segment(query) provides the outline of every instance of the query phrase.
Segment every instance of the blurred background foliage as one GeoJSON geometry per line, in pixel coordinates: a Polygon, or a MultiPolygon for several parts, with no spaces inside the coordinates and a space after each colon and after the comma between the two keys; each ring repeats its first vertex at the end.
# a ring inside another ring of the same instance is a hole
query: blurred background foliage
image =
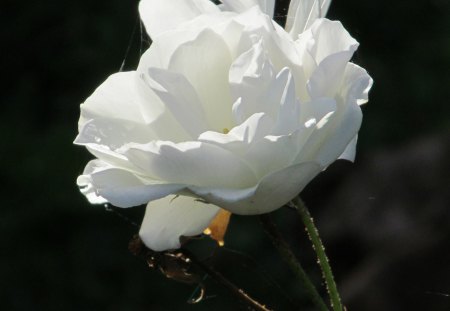
{"type": "MultiPolygon", "coordinates": [[[[100,206],[90,206],[78,190],[74,181],[91,157],[84,149],[71,144],[77,133],[78,106],[109,75],[119,70],[125,57],[125,69],[130,70],[136,66],[141,42],[137,13],[137,1],[110,0],[57,2],[49,0],[33,1],[3,0],[0,11],[1,60],[3,76],[1,91],[0,124],[2,138],[0,179],[1,183],[0,236],[0,309],[5,310],[235,310],[246,309],[223,288],[206,278],[208,299],[197,305],[185,304],[195,288],[168,280],[156,271],[149,270],[143,261],[132,256],[127,249],[128,241],[137,230],[131,223],[100,206]]],[[[329,13],[329,19],[339,19],[361,45],[353,61],[367,69],[375,81],[368,105],[364,106],[364,119],[356,164],[340,162],[333,165],[312,182],[302,194],[316,220],[329,253],[344,300],[349,310],[450,310],[450,304],[450,177],[449,157],[450,153],[450,4],[449,0],[387,1],[334,0],[329,13]]],[[[201,258],[207,258],[225,275],[259,299],[277,310],[293,310],[304,303],[302,291],[265,236],[256,217],[233,217],[225,248],[213,252],[213,244],[205,239],[190,243],[201,258]]],[[[281,209],[273,215],[314,280],[320,285],[320,273],[302,227],[292,211],[281,209]]],[[[127,217],[137,222],[142,218],[143,208],[120,211],[127,217]]],[[[277,20],[284,22],[288,0],[277,2],[277,20]]]]}

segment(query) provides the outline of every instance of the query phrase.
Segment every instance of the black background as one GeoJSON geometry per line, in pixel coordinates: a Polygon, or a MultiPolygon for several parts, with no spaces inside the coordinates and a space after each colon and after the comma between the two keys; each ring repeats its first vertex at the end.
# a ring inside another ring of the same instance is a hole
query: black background
{"type": "MultiPolygon", "coordinates": [[[[1,143],[0,160],[1,201],[0,216],[0,309],[5,310],[235,310],[244,307],[225,290],[206,279],[208,299],[197,305],[185,304],[195,287],[168,280],[128,252],[127,243],[137,228],[113,212],[108,212],[101,206],[90,206],[78,190],[74,181],[91,157],[84,149],[71,144],[77,133],[79,105],[108,75],[118,71],[125,57],[125,70],[135,68],[139,53],[140,34],[137,19],[137,1],[109,0],[86,1],[22,1],[4,0],[0,6],[1,70],[2,74],[0,116],[1,143]]],[[[450,164],[450,4],[449,0],[387,1],[334,0],[328,15],[330,19],[339,19],[361,45],[353,60],[368,70],[375,81],[368,104],[363,107],[364,117],[356,163],[337,162],[313,181],[302,194],[316,220],[327,248],[347,310],[450,310],[450,164]]],[[[233,217],[225,248],[217,251],[211,259],[218,270],[259,299],[277,310],[290,310],[304,302],[303,292],[268,241],[255,217],[233,217]]],[[[283,209],[273,215],[308,271],[320,287],[320,275],[310,246],[294,212],[283,209]]],[[[202,259],[212,254],[213,244],[205,239],[192,244],[202,259]]],[[[142,218],[143,208],[119,211],[138,223],[142,218]]],[[[278,1],[276,16],[281,21],[286,13],[287,1],[278,1]]]]}

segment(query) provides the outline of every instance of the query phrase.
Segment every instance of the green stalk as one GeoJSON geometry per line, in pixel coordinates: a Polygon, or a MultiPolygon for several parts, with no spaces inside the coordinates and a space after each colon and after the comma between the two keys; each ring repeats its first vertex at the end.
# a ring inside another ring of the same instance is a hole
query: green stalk
{"type": "Polygon", "coordinates": [[[291,270],[301,283],[303,287],[318,310],[323,311],[327,311],[329,310],[322,298],[318,293],[316,288],[307,275],[304,270],[301,264],[297,259],[295,255],[276,227],[269,214],[260,215],[260,219],[262,226],[283,259],[288,265],[291,270]]]}
{"type": "Polygon", "coordinates": [[[334,278],[329,261],[326,255],[325,249],[319,236],[318,231],[310,214],[306,206],[302,200],[298,197],[292,201],[296,208],[306,228],[306,230],[313,245],[313,249],[314,249],[318,258],[318,262],[322,270],[323,275],[330,298],[331,305],[334,311],[342,311],[343,307],[341,301],[334,278]]]}

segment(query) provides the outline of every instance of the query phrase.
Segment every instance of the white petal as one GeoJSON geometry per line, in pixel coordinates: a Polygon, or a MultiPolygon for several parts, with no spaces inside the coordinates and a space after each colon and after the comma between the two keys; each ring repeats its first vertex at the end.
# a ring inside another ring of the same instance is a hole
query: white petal
{"type": "Polygon", "coordinates": [[[202,197],[207,201],[222,207],[235,214],[248,215],[262,214],[270,212],[281,207],[292,199],[321,171],[321,167],[317,163],[311,162],[307,162],[288,167],[282,170],[273,173],[263,178],[257,186],[241,190],[189,187],[194,193],[202,197]]]}
{"type": "Polygon", "coordinates": [[[227,45],[230,51],[231,59],[236,59],[239,55],[237,47],[243,30],[244,26],[236,22],[234,19],[236,15],[234,13],[230,13],[230,21],[226,23],[222,23],[219,27],[213,29],[219,34],[227,45]]]}
{"type": "Polygon", "coordinates": [[[257,43],[262,40],[264,47],[264,57],[268,59],[273,67],[273,72],[280,72],[284,67],[289,67],[296,83],[296,89],[297,97],[304,100],[307,96],[305,84],[307,80],[304,74],[301,62],[302,60],[295,42],[290,37],[279,25],[274,22],[266,15],[262,14],[258,7],[255,7],[236,17],[235,21],[244,27],[241,37],[235,49],[238,56],[250,50],[257,43]]]}
{"type": "Polygon", "coordinates": [[[314,59],[317,65],[308,83],[308,91],[311,98],[314,99],[321,97],[334,97],[338,89],[341,85],[343,76],[348,63],[358,46],[358,42],[352,38],[339,22],[322,19],[315,22],[311,29],[312,35],[314,39],[308,47],[308,51],[314,59]]]}
{"type": "Polygon", "coordinates": [[[260,7],[261,11],[263,12],[272,18],[273,18],[275,5],[275,0],[221,0],[224,5],[225,9],[241,13],[256,5],[260,7]]]}
{"type": "Polygon", "coordinates": [[[344,71],[353,52],[343,51],[329,56],[321,62],[312,75],[307,84],[308,91],[310,98],[314,100],[323,97],[335,97],[342,82],[344,71]]]}
{"type": "MultiPolygon", "coordinates": [[[[205,142],[212,144],[225,149],[238,156],[244,157],[252,144],[264,138],[264,136],[268,135],[273,127],[273,121],[266,115],[262,113],[257,113],[253,115],[240,125],[232,129],[229,133],[225,134],[212,131],[205,132],[200,135],[199,140],[205,142]]],[[[253,166],[251,162],[247,162],[249,166],[253,166]]]]}
{"type": "Polygon", "coordinates": [[[207,227],[220,210],[217,206],[210,204],[206,204],[194,198],[185,196],[175,196],[171,195],[164,198],[150,202],[147,206],[142,225],[139,234],[142,240],[147,247],[155,251],[162,251],[172,249],[177,249],[181,246],[180,241],[180,236],[193,236],[201,234],[207,227]]]}
{"type": "Polygon", "coordinates": [[[312,119],[320,121],[322,119],[328,114],[332,112],[336,111],[337,107],[336,102],[333,98],[317,98],[317,99],[303,103],[302,102],[301,109],[301,122],[303,123],[308,121],[312,119]]]}
{"type": "Polygon", "coordinates": [[[141,73],[147,74],[148,69],[152,67],[167,69],[169,65],[170,59],[177,48],[182,44],[188,41],[192,40],[198,35],[198,31],[190,30],[177,30],[175,31],[166,32],[163,36],[160,36],[154,39],[149,49],[144,52],[140,59],[137,71],[141,73]]]}
{"type": "Polygon", "coordinates": [[[343,92],[342,97],[347,99],[347,101],[356,101],[358,105],[366,104],[368,100],[368,94],[373,84],[373,80],[364,69],[350,62],[347,66],[342,84],[343,92]]]}
{"type": "Polygon", "coordinates": [[[299,65],[298,55],[293,41],[283,28],[276,23],[268,16],[262,13],[259,7],[256,6],[237,16],[233,19],[237,23],[244,26],[244,30],[241,36],[237,49],[239,54],[246,52],[256,43],[262,38],[264,42],[266,52],[268,53],[269,57],[277,71],[278,71],[287,66],[292,67],[290,64],[294,64],[299,65]]]}
{"type": "Polygon", "coordinates": [[[240,55],[233,63],[230,69],[229,76],[230,88],[234,104],[232,108],[235,121],[239,124],[243,122],[255,113],[263,112],[275,118],[277,111],[277,107],[274,103],[273,93],[281,93],[273,90],[278,89],[270,84],[274,83],[275,77],[272,65],[266,54],[263,40],[260,40],[252,46],[250,50],[240,55]]]}
{"type": "Polygon", "coordinates": [[[225,134],[214,132],[205,132],[198,138],[202,141],[208,142],[230,151],[234,154],[239,155],[252,169],[258,180],[270,173],[279,170],[291,165],[296,156],[315,128],[315,122],[312,120],[289,135],[277,136],[270,135],[270,129],[273,128],[273,121],[264,114],[255,114],[235,130],[233,129],[230,133],[225,134]]]}
{"type": "Polygon", "coordinates": [[[252,145],[248,149],[244,156],[244,157],[254,171],[258,178],[261,178],[271,173],[285,168],[292,165],[296,156],[307,141],[309,137],[314,130],[314,122],[311,122],[308,127],[304,127],[295,131],[294,133],[288,135],[278,136],[268,136],[252,145]]]}
{"type": "Polygon", "coordinates": [[[182,24],[193,19],[202,14],[212,13],[220,11],[218,7],[208,0],[141,0],[139,6],[139,13],[149,35],[153,38],[164,32],[177,28],[182,24]]]}
{"type": "MultiPolygon", "coordinates": [[[[164,33],[164,34],[153,39],[150,47],[141,57],[137,71],[146,73],[149,67],[153,67],[167,69],[173,54],[179,46],[196,38],[203,29],[210,29],[216,32],[227,42],[234,42],[239,40],[242,29],[239,24],[233,21],[233,17],[237,14],[229,12],[220,12],[206,15],[201,15],[182,25],[184,26],[164,33]]],[[[229,46],[234,46],[234,43],[229,46]]]]}
{"type": "Polygon", "coordinates": [[[212,13],[205,15],[201,15],[197,17],[193,20],[183,25],[183,29],[192,30],[201,30],[207,28],[211,29],[218,33],[224,29],[228,23],[232,21],[232,20],[237,14],[233,12],[215,12],[217,13],[212,13]]]}
{"type": "Polygon", "coordinates": [[[152,83],[152,79],[149,77],[148,73],[140,73],[140,77],[137,89],[138,95],[144,100],[141,106],[146,122],[151,129],[155,136],[162,140],[169,140],[175,142],[185,141],[192,138],[186,130],[174,116],[167,105],[160,98],[151,87],[152,83]]]}
{"type": "Polygon", "coordinates": [[[331,21],[327,19],[320,19],[313,24],[311,28],[314,40],[314,43],[309,47],[309,51],[319,65],[327,57],[340,52],[350,52],[347,63],[349,60],[360,44],[353,38],[350,35],[339,21],[331,21]]]}
{"type": "Polygon", "coordinates": [[[90,202],[95,204],[107,202],[119,207],[129,207],[144,204],[152,200],[158,199],[172,193],[176,193],[185,187],[184,185],[153,183],[152,184],[148,181],[144,182],[128,171],[113,167],[99,160],[94,160],[89,162],[82,175],[77,178],[77,183],[82,193],[85,194],[90,202]]]}
{"type": "Polygon", "coordinates": [[[141,124],[126,120],[114,119],[98,117],[85,123],[74,142],[75,144],[82,145],[96,144],[106,146],[111,150],[117,149],[130,142],[130,141],[138,143],[145,143],[157,138],[156,137],[148,125],[141,124]]]}
{"type": "Polygon", "coordinates": [[[84,172],[85,175],[80,175],[77,179],[77,184],[80,188],[80,192],[85,195],[89,202],[93,204],[101,204],[109,202],[104,198],[98,195],[97,190],[92,183],[92,179],[88,174],[94,173],[97,167],[101,168],[101,166],[107,166],[102,161],[96,160],[91,160],[86,166],[84,172]]]}
{"type": "Polygon", "coordinates": [[[129,170],[133,170],[133,165],[122,155],[112,150],[108,146],[91,143],[86,143],[88,144],[83,144],[91,154],[93,154],[97,158],[105,162],[115,166],[115,167],[129,170]]]}
{"type": "Polygon", "coordinates": [[[222,187],[239,188],[247,187],[256,183],[255,177],[252,171],[242,160],[232,153],[226,150],[208,143],[196,142],[187,142],[175,144],[171,142],[156,141],[145,145],[131,144],[121,151],[130,161],[146,174],[167,182],[179,184],[222,187]]]}
{"type": "Polygon", "coordinates": [[[97,117],[113,118],[127,120],[138,123],[145,123],[141,112],[140,103],[140,99],[137,95],[136,90],[136,82],[137,76],[136,72],[122,72],[114,74],[107,78],[107,80],[97,88],[94,92],[81,106],[81,114],[79,122],[79,131],[83,127],[86,122],[97,117]]]}
{"type": "Polygon", "coordinates": [[[226,10],[234,11],[238,13],[241,13],[252,7],[259,4],[257,0],[221,0],[222,4],[223,3],[226,10]]]}
{"type": "Polygon", "coordinates": [[[277,75],[277,80],[280,84],[284,86],[283,89],[280,100],[275,103],[279,104],[280,109],[279,110],[277,122],[273,131],[273,135],[286,135],[292,133],[299,128],[300,124],[300,104],[296,97],[295,88],[295,83],[291,73],[290,69],[286,67],[277,75]]]}
{"type": "Polygon", "coordinates": [[[332,0],[321,0],[321,10],[319,16],[320,18],[325,17],[328,11],[331,4],[332,0]]]}
{"type": "Polygon", "coordinates": [[[273,18],[274,14],[275,6],[275,0],[259,0],[259,4],[262,9],[262,11],[270,17],[273,18]]]}
{"type": "Polygon", "coordinates": [[[268,117],[263,114],[255,114],[234,131],[227,134],[223,134],[214,132],[207,132],[202,134],[199,139],[203,141],[211,143],[226,149],[239,156],[248,164],[259,179],[270,173],[284,168],[291,165],[303,144],[307,141],[309,136],[315,128],[315,122],[309,122],[308,126],[303,126],[290,135],[278,136],[269,135],[269,131],[273,127],[273,123],[268,117]]]}
{"type": "Polygon", "coordinates": [[[229,75],[229,79],[230,83],[238,85],[244,82],[245,78],[262,78],[266,80],[270,78],[273,70],[269,60],[267,56],[265,46],[264,48],[263,40],[259,39],[258,41],[254,43],[249,50],[241,54],[233,63],[230,69],[229,75]]]}
{"type": "MultiPolygon", "coordinates": [[[[81,106],[81,114],[79,122],[79,131],[81,132],[87,121],[95,119],[105,119],[116,120],[115,123],[122,128],[121,133],[126,127],[129,131],[131,127],[143,129],[143,126],[147,126],[154,135],[150,135],[147,140],[148,142],[153,136],[157,136],[161,139],[176,141],[187,140],[189,137],[182,127],[176,121],[158,97],[149,86],[143,74],[139,72],[121,72],[110,76],[81,106]],[[122,120],[124,121],[122,125],[118,125],[122,120]]],[[[135,138],[129,135],[130,140],[135,142],[142,141],[140,134],[135,138]]],[[[101,122],[106,126],[106,122],[96,121],[99,127],[101,122]]],[[[137,131],[133,130],[134,135],[137,131]]]]}
{"type": "Polygon", "coordinates": [[[356,155],[356,150],[358,135],[356,135],[347,146],[343,153],[340,155],[338,159],[348,160],[349,161],[354,162],[356,155]]]}
{"type": "MultiPolygon", "coordinates": [[[[300,34],[295,42],[296,49],[302,64],[302,68],[304,72],[305,79],[310,77],[317,66],[317,64],[313,56],[309,51],[310,47],[315,42],[310,28],[304,32],[300,34]]],[[[306,88],[306,84],[304,87],[306,88]]]]}
{"type": "Polygon", "coordinates": [[[240,125],[232,129],[229,134],[235,136],[241,141],[247,144],[252,144],[252,143],[261,139],[265,136],[268,135],[273,125],[272,120],[262,113],[258,113],[253,115],[240,125]]]}
{"type": "Polygon", "coordinates": [[[155,68],[149,68],[149,76],[152,80],[151,87],[164,103],[170,110],[172,114],[185,130],[191,135],[191,139],[195,139],[209,127],[206,121],[205,114],[199,98],[196,91],[185,77],[177,73],[166,70],[155,68]]]}
{"type": "Polygon", "coordinates": [[[326,115],[317,125],[316,129],[312,134],[295,161],[297,163],[314,159],[320,163],[322,167],[326,167],[336,160],[345,150],[347,146],[357,134],[361,125],[362,119],[362,113],[360,107],[355,103],[340,102],[338,105],[336,112],[326,115]]]}
{"type": "Polygon", "coordinates": [[[331,3],[331,0],[291,0],[289,7],[287,20],[286,25],[286,31],[289,32],[292,38],[296,39],[298,35],[302,33],[314,23],[316,19],[325,17],[331,3]]]}
{"type": "Polygon", "coordinates": [[[209,29],[205,29],[192,41],[187,42],[179,46],[172,56],[168,69],[178,73],[186,77],[196,91],[202,103],[206,117],[211,129],[222,132],[226,128],[230,129],[233,124],[231,112],[232,103],[229,90],[228,81],[228,74],[231,63],[231,56],[227,45],[220,36],[209,29]]]}

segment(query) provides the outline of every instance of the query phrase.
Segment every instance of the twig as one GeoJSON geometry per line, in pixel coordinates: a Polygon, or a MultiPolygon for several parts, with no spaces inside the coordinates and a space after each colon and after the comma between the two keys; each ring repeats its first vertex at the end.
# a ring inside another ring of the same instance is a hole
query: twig
{"type": "Polygon", "coordinates": [[[321,268],[323,273],[323,277],[325,281],[330,298],[331,305],[334,311],[342,311],[343,308],[339,294],[329,262],[325,252],[325,249],[319,236],[318,231],[310,214],[306,206],[302,200],[298,197],[292,202],[297,208],[297,210],[305,226],[314,249],[318,258],[318,262],[321,268]]]}
{"type": "Polygon", "coordinates": [[[269,214],[260,215],[260,220],[263,227],[265,231],[280,254],[283,259],[288,265],[295,275],[300,281],[304,287],[309,296],[311,300],[316,306],[318,310],[324,311],[328,311],[328,308],[319,294],[316,288],[307,275],[304,270],[301,264],[297,259],[295,255],[292,251],[290,247],[284,239],[279,231],[276,227],[269,214]]]}
{"type": "MultiPolygon", "coordinates": [[[[144,259],[151,268],[158,269],[167,277],[176,281],[189,284],[196,284],[203,288],[203,281],[205,277],[201,280],[197,275],[189,273],[187,265],[193,264],[216,281],[230,290],[238,298],[249,306],[249,310],[264,311],[272,311],[249,296],[245,291],[237,287],[212,267],[204,263],[200,260],[191,252],[187,249],[183,248],[174,251],[156,252],[146,247],[138,235],[135,235],[130,241],[128,247],[131,253],[144,259]]],[[[202,293],[199,299],[203,299],[204,289],[202,289],[202,293]]],[[[198,302],[198,298],[194,302],[198,302]]]]}
{"type": "Polygon", "coordinates": [[[192,262],[192,263],[205,272],[216,281],[230,290],[235,296],[255,310],[260,311],[269,311],[271,310],[254,299],[249,296],[245,291],[239,288],[232,283],[221,274],[212,267],[205,264],[203,262],[196,258],[196,256],[187,249],[180,249],[192,262]]]}

